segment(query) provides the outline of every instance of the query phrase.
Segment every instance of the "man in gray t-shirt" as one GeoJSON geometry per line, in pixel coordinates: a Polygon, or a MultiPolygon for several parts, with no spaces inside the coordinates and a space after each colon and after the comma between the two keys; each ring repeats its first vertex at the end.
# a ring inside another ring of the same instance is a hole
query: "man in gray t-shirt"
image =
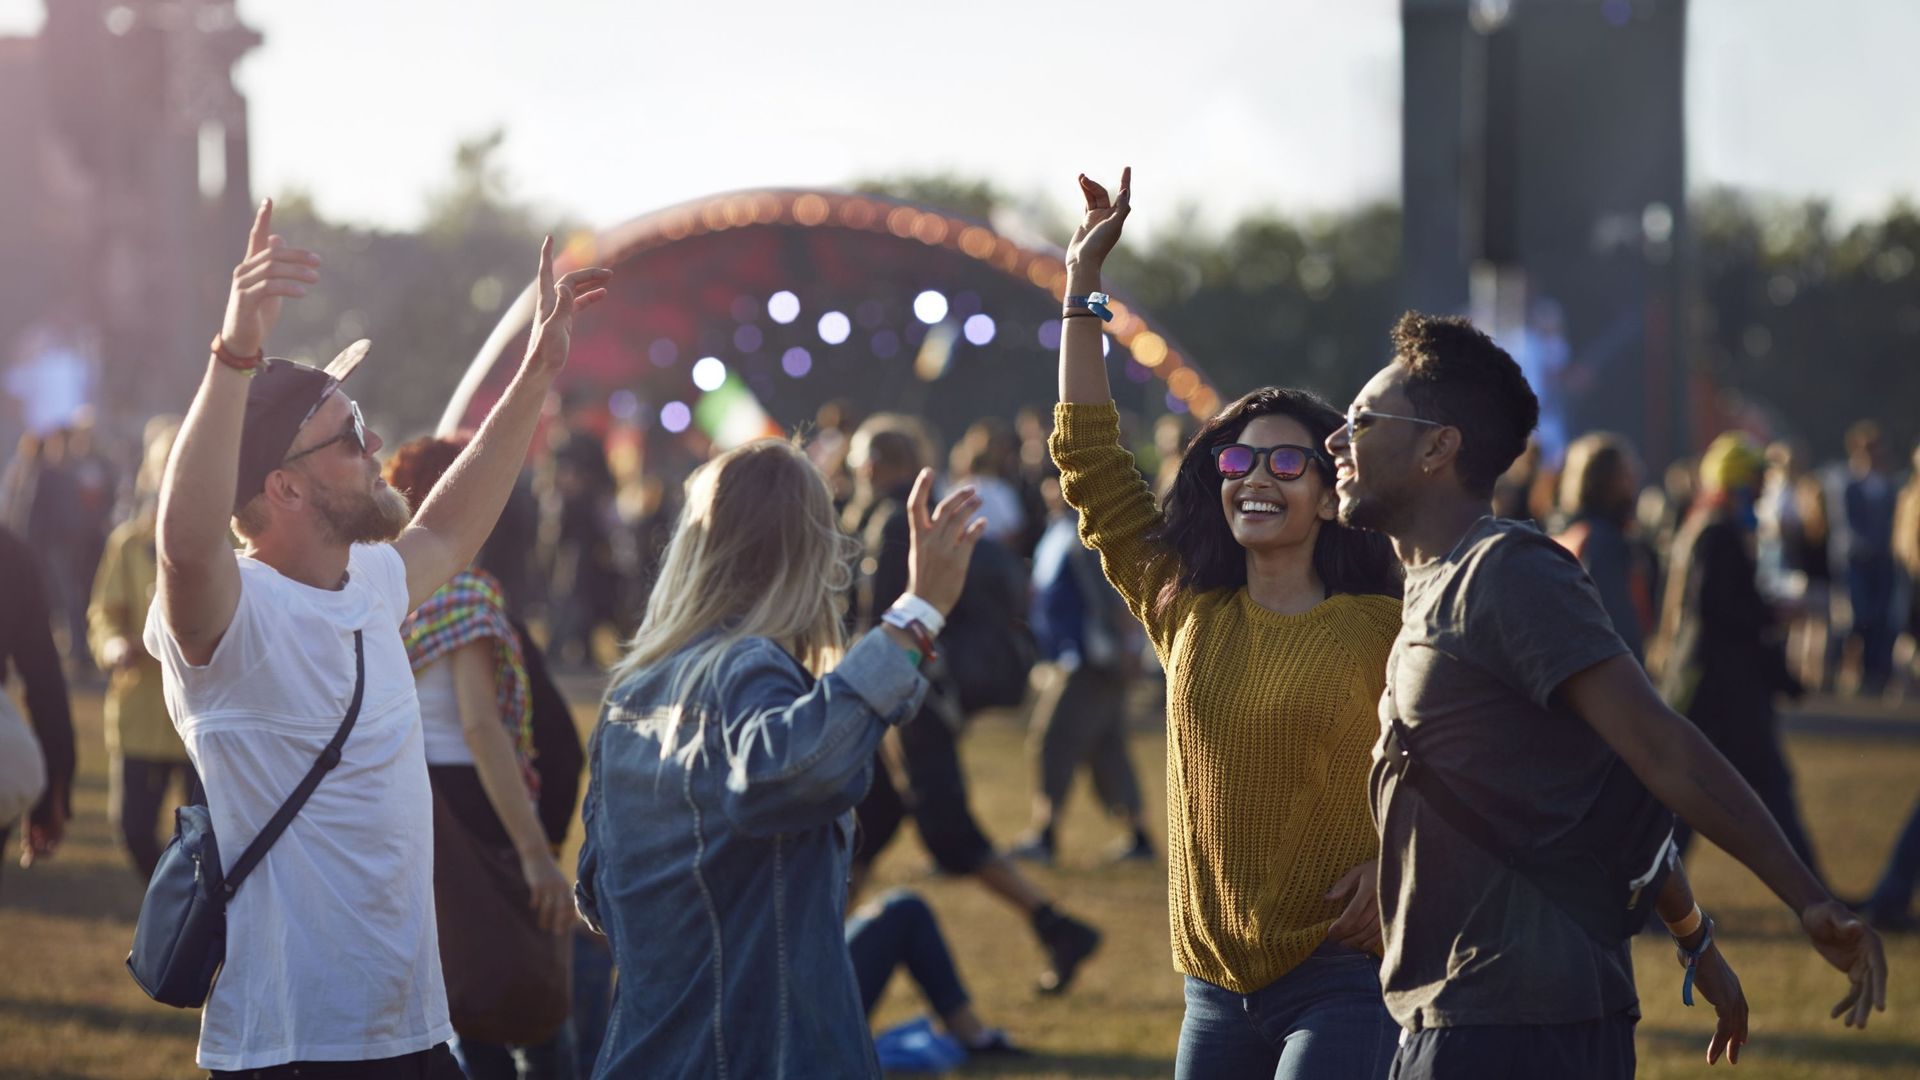
{"type": "MultiPolygon", "coordinates": [[[[1421,759],[1514,850],[1554,844],[1584,818],[1616,756],[1593,729],[1551,698],[1568,676],[1626,651],[1577,561],[1531,526],[1488,518],[1478,521],[1448,556],[1408,570],[1401,632],[1389,657],[1387,687],[1381,702],[1383,732],[1396,717],[1410,734],[1421,759]]],[[[1409,789],[1395,763],[1377,754],[1369,789],[1384,849],[1401,857],[1383,861],[1379,877],[1381,913],[1388,930],[1383,980],[1388,1008],[1408,1028],[1493,1023],[1563,1024],[1622,1013],[1637,1006],[1626,942],[1601,948],[1534,885],[1453,828],[1409,789]]]]}
{"type": "MultiPolygon", "coordinates": [[[[1335,456],[1341,521],[1388,534],[1408,574],[1402,628],[1389,659],[1382,734],[1396,717],[1406,726],[1420,763],[1484,821],[1508,851],[1551,851],[1593,807],[1612,763],[1622,760],[1653,795],[1748,867],[1796,911],[1815,951],[1849,976],[1850,991],[1835,1012],[1857,1026],[1884,1004],[1885,962],[1879,938],[1832,897],[1799,860],[1750,788],[1696,729],[1666,706],[1615,632],[1580,566],[1532,529],[1486,517],[1494,482],[1522,452],[1538,418],[1538,403],[1513,359],[1466,320],[1407,314],[1392,331],[1397,355],[1361,391],[1326,447],[1335,456]]],[[[1600,945],[1534,885],[1439,817],[1424,781],[1418,792],[1403,783],[1398,764],[1381,761],[1374,767],[1370,794],[1382,840],[1379,898],[1386,952],[1381,974],[1388,1007],[1409,1032],[1395,1057],[1392,1080],[1523,1075],[1630,1078],[1634,1070],[1633,1025],[1639,1014],[1626,943],[1600,945]]],[[[1655,908],[1696,966],[1696,985],[1720,1015],[1709,1060],[1745,1041],[1745,1003],[1680,872],[1660,892],[1655,908]]]]}

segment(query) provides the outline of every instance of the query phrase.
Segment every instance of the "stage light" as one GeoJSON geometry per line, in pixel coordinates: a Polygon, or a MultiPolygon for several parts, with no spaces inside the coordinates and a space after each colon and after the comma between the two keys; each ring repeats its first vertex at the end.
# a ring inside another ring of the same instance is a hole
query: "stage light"
{"type": "Polygon", "coordinates": [[[668,432],[676,434],[684,432],[691,423],[691,411],[687,405],[679,401],[670,401],[660,409],[660,424],[668,432]]]}
{"type": "Polygon", "coordinates": [[[938,323],[946,317],[949,305],[944,295],[934,290],[925,290],[918,294],[913,303],[913,309],[916,317],[922,322],[930,325],[938,323]]]}
{"type": "Polygon", "coordinates": [[[650,362],[657,367],[663,368],[672,366],[677,360],[678,356],[678,347],[672,340],[665,338],[657,338],[648,346],[648,354],[650,362]]]}
{"type": "Polygon", "coordinates": [[[769,299],[766,307],[768,315],[777,323],[785,325],[795,321],[801,310],[800,301],[792,291],[782,290],[773,294],[769,299]]]}
{"type": "Polygon", "coordinates": [[[829,205],[823,197],[815,194],[807,194],[798,198],[793,205],[793,216],[798,223],[804,226],[817,226],[825,222],[829,213],[829,205]]]}
{"type": "Polygon", "coordinates": [[[727,371],[724,363],[716,357],[708,356],[697,361],[692,367],[692,379],[699,389],[709,392],[716,390],[726,381],[727,371]]]}
{"type": "Polygon", "coordinates": [[[809,352],[803,347],[796,346],[788,349],[782,356],[782,367],[786,374],[794,378],[802,378],[810,372],[812,365],[812,360],[809,352]]]}
{"type": "Polygon", "coordinates": [[[996,330],[994,320],[988,315],[983,313],[973,315],[965,320],[963,331],[967,341],[976,346],[985,346],[993,340],[996,330]]]}
{"type": "Polygon", "coordinates": [[[850,321],[844,313],[837,311],[828,311],[822,315],[818,321],[817,328],[819,335],[824,342],[830,345],[836,345],[846,341],[851,331],[850,321]]]}
{"type": "Polygon", "coordinates": [[[608,398],[608,409],[610,414],[617,419],[630,422],[638,413],[639,405],[637,397],[631,390],[620,389],[613,392],[608,398]]]}
{"type": "Polygon", "coordinates": [[[1041,323],[1037,332],[1037,338],[1041,347],[1048,350],[1057,350],[1060,343],[1062,328],[1062,322],[1058,319],[1050,319],[1041,323]]]}
{"type": "Polygon", "coordinates": [[[733,342],[736,349],[743,353],[751,353],[757,351],[765,341],[761,330],[756,326],[749,324],[743,324],[736,328],[733,335],[733,342]]]}

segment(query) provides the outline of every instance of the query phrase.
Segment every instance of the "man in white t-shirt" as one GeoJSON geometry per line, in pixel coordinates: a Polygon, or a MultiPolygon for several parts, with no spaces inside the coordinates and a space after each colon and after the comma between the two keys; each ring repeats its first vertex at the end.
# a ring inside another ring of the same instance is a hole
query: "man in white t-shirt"
{"type": "Polygon", "coordinates": [[[283,302],[318,281],[319,258],[270,234],[271,202],[262,204],[233,280],[225,320],[164,476],[158,527],[159,586],[143,640],[163,665],[167,705],[200,775],[228,868],[289,795],[342,723],[355,683],[353,634],[362,632],[365,660],[364,704],[340,758],[228,906],[226,961],[204,1009],[197,1061],[216,1076],[400,1078],[459,1076],[444,1043],[452,1035],[439,961],[432,890],[432,813],[413,678],[397,627],[408,612],[474,557],[507,499],[552,380],[567,357],[572,315],[603,297],[608,270],[579,269],[555,281],[550,238],[541,253],[536,314],[526,358],[507,391],[410,524],[405,501],[382,481],[374,453],[383,445],[339,387],[368,350],[358,341],[323,371],[261,354],[283,302]],[[228,544],[229,521],[246,545],[238,554],[228,544]]]}

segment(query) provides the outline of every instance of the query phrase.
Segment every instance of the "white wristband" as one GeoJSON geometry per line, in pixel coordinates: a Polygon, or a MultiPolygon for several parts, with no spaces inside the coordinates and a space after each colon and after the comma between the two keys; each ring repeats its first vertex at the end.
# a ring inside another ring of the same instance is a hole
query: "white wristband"
{"type": "Polygon", "coordinates": [[[907,618],[920,623],[930,636],[938,637],[944,628],[945,618],[931,603],[912,593],[902,594],[891,606],[889,610],[899,612],[907,618]]]}

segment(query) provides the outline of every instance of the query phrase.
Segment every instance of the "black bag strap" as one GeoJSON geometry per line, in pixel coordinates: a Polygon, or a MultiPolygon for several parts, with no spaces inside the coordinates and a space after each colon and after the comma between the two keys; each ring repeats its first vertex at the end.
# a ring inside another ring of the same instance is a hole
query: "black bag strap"
{"type": "Polygon", "coordinates": [[[362,631],[355,630],[354,639],[356,681],[350,704],[341,725],[296,788],[261,831],[246,848],[225,877],[222,886],[222,902],[230,902],[238,888],[288,826],[326,774],[339,763],[343,746],[358,717],[364,696],[364,656],[362,631]]]}
{"type": "Polygon", "coordinates": [[[1520,854],[1501,840],[1491,824],[1481,815],[1468,806],[1433,770],[1423,765],[1413,752],[1410,733],[1399,718],[1396,709],[1388,713],[1395,744],[1391,753],[1398,759],[1401,781],[1416,791],[1450,826],[1508,867],[1524,871],[1525,861],[1520,854]]]}

